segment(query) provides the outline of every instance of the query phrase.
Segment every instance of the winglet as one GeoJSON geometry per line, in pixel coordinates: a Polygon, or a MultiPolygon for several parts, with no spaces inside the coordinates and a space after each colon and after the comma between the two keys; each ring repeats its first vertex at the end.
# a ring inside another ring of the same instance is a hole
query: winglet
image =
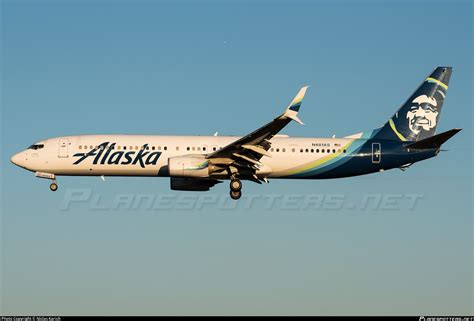
{"type": "Polygon", "coordinates": [[[303,123],[297,116],[297,114],[301,106],[302,101],[304,97],[309,86],[303,86],[299,91],[295,97],[291,102],[285,111],[283,115],[303,125],[303,123]]]}
{"type": "Polygon", "coordinates": [[[298,118],[296,114],[292,115],[294,114],[288,114],[285,116],[295,121],[301,125],[304,125],[304,123],[298,118]]]}
{"type": "Polygon", "coordinates": [[[291,110],[297,112],[299,111],[302,101],[309,86],[305,86],[301,88],[298,93],[292,101],[288,107],[287,110],[291,110]]]}

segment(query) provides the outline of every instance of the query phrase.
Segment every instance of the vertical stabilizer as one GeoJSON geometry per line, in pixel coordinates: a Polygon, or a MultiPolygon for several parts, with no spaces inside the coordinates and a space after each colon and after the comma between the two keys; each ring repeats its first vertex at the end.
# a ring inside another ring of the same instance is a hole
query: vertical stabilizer
{"type": "Polygon", "coordinates": [[[390,139],[404,141],[418,141],[435,135],[436,129],[443,104],[445,99],[448,86],[452,71],[452,67],[437,67],[423,82],[402,106],[389,120],[380,130],[376,135],[377,138],[390,139]]]}

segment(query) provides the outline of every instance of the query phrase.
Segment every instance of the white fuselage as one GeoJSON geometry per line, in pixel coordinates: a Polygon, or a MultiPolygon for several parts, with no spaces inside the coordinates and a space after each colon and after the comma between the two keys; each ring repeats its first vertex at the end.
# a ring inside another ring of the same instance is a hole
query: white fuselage
{"type": "MultiPolygon", "coordinates": [[[[201,155],[210,154],[239,138],[235,136],[167,136],[145,135],[81,135],[52,138],[36,143],[41,148],[33,149],[27,149],[13,156],[12,161],[16,164],[31,171],[56,175],[113,176],[170,176],[167,167],[169,158],[186,155],[201,155]],[[110,147],[99,148],[104,142],[110,147]]],[[[288,170],[304,164],[338,154],[342,156],[345,151],[344,147],[353,142],[356,138],[297,138],[278,135],[272,139],[272,147],[268,152],[271,157],[265,156],[259,161],[264,165],[259,172],[266,177],[283,177],[288,170]]]]}

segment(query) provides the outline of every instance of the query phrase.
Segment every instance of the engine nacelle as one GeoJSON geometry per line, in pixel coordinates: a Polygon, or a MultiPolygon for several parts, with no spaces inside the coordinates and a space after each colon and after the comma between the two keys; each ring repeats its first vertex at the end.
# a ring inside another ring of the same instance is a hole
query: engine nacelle
{"type": "Polygon", "coordinates": [[[188,191],[207,191],[216,184],[220,183],[222,182],[214,179],[191,178],[177,177],[170,177],[170,186],[171,190],[188,191]]]}
{"type": "Polygon", "coordinates": [[[183,156],[172,157],[168,159],[168,163],[169,173],[171,177],[182,177],[205,178],[209,178],[209,161],[202,155],[185,155],[183,156]]]}

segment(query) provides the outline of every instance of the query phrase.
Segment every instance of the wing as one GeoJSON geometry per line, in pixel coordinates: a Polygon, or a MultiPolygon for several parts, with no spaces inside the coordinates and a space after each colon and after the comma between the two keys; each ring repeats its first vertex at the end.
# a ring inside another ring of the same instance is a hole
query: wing
{"type": "Polygon", "coordinates": [[[297,122],[303,124],[297,115],[308,86],[304,86],[298,93],[288,106],[284,113],[265,125],[249,134],[227,145],[221,149],[213,153],[206,155],[210,162],[216,165],[220,165],[222,169],[227,169],[229,176],[243,174],[249,174],[254,180],[259,181],[255,173],[262,165],[259,160],[265,155],[271,157],[268,151],[271,146],[270,140],[292,120],[297,122]]]}

